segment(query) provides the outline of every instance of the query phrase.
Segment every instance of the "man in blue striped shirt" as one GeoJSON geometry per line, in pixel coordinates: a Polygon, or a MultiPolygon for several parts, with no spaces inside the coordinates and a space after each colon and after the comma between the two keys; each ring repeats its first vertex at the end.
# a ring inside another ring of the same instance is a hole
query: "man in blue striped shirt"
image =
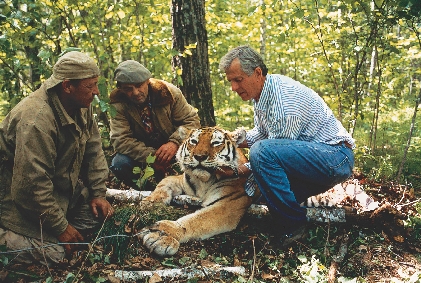
{"type": "Polygon", "coordinates": [[[324,192],[348,178],[352,175],[354,160],[353,148],[355,148],[354,140],[337,119],[324,101],[315,91],[288,77],[276,74],[268,74],[268,70],[261,56],[254,50],[247,46],[239,46],[228,52],[220,61],[220,69],[224,72],[233,89],[244,101],[253,100],[254,104],[254,128],[247,132],[246,140],[240,146],[250,148],[250,163],[241,165],[239,171],[249,175],[253,172],[255,180],[267,204],[274,219],[278,220],[278,230],[287,235],[306,221],[305,209],[299,204],[309,197],[324,192]]]}

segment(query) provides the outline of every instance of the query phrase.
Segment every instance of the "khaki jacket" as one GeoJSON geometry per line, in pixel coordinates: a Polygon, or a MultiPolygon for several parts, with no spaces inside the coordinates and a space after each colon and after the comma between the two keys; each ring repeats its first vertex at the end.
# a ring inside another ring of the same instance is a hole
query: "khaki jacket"
{"type": "Polygon", "coordinates": [[[95,198],[104,198],[106,191],[105,181],[108,176],[108,167],[102,148],[101,138],[91,109],[81,109],[73,119],[67,114],[53,89],[47,91],[44,84],[40,88],[17,104],[0,124],[0,225],[15,232],[29,237],[40,238],[40,226],[42,222],[43,237],[45,241],[57,241],[57,236],[64,232],[68,224],[66,216],[70,207],[82,193],[86,201],[95,198]]]}
{"type": "MultiPolygon", "coordinates": [[[[180,125],[190,129],[200,128],[200,121],[196,110],[192,106],[188,104],[180,89],[173,85],[164,81],[151,78],[149,82],[149,90],[148,94],[151,100],[153,122],[160,133],[166,139],[180,145],[182,141],[177,130],[180,125]]],[[[143,128],[137,105],[129,101],[124,94],[115,88],[110,94],[110,103],[116,108],[116,115],[110,119],[111,129],[111,142],[116,152],[127,155],[139,162],[144,162],[149,154],[154,154],[158,147],[151,145],[147,146],[148,135],[143,128]]]]}

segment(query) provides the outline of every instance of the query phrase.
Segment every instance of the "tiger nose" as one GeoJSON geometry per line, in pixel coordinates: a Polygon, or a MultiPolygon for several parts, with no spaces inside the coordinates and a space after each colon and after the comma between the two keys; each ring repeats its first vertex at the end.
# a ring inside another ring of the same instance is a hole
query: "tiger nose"
{"type": "Polygon", "coordinates": [[[194,155],[194,157],[197,161],[201,162],[199,161],[203,161],[207,159],[208,155],[204,154],[198,154],[194,155]]]}

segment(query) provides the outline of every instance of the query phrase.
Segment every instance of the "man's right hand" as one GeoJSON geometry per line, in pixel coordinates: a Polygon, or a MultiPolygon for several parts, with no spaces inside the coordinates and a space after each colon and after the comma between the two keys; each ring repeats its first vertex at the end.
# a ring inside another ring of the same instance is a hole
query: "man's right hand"
{"type": "MultiPolygon", "coordinates": [[[[71,225],[69,223],[66,229],[63,233],[58,236],[58,240],[62,243],[74,243],[83,242],[84,240],[83,236],[71,225]]],[[[77,247],[77,245],[71,244],[64,244],[64,248],[67,255],[70,255],[77,247]]]]}

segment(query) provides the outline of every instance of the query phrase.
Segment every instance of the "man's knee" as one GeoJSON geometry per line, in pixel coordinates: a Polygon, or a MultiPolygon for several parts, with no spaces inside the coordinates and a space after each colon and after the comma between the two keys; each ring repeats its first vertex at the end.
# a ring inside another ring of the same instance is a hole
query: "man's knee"
{"type": "Polygon", "coordinates": [[[45,265],[49,265],[61,262],[65,256],[65,252],[63,247],[57,244],[53,244],[48,242],[43,242],[37,239],[27,237],[6,229],[0,227],[0,245],[6,246],[6,250],[5,254],[11,264],[16,263],[29,264],[33,264],[35,261],[45,265]]]}
{"type": "Polygon", "coordinates": [[[133,159],[128,156],[123,154],[117,153],[115,157],[113,159],[110,168],[111,170],[118,179],[121,180],[129,182],[133,180],[132,179],[136,177],[134,173],[133,172],[133,168],[135,167],[136,163],[133,159]]]}
{"type": "Polygon", "coordinates": [[[249,157],[250,161],[252,164],[260,160],[264,154],[265,148],[262,141],[256,141],[251,147],[249,153],[249,157]]]}
{"type": "Polygon", "coordinates": [[[111,164],[111,168],[117,170],[124,170],[129,168],[133,168],[135,164],[134,165],[135,161],[133,159],[128,156],[123,154],[117,153],[113,159],[111,164]]]}

